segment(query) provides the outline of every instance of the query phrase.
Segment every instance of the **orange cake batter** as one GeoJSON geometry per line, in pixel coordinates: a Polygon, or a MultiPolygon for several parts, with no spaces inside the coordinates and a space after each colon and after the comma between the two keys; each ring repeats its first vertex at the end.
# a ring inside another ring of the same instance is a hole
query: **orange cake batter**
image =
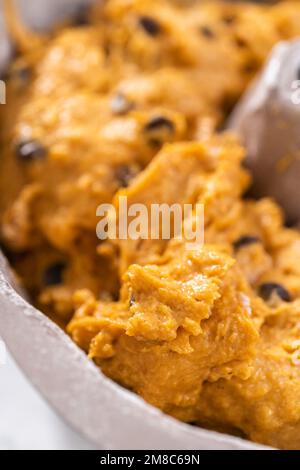
{"type": "Polygon", "coordinates": [[[20,281],[29,293],[34,304],[62,326],[108,376],[142,396],[147,401],[180,420],[244,437],[276,447],[300,449],[300,405],[300,234],[285,227],[281,209],[270,199],[254,201],[244,197],[252,178],[243,166],[244,151],[234,137],[219,132],[228,114],[277,42],[297,36],[300,31],[300,3],[291,1],[268,6],[217,1],[187,2],[164,0],[109,0],[87,12],[81,11],[73,23],[60,25],[48,35],[40,36],[27,31],[8,14],[15,43],[15,57],[7,72],[8,104],[0,107],[0,241],[20,281]],[[203,204],[205,209],[205,246],[199,250],[189,251],[184,240],[99,241],[96,236],[96,208],[101,203],[113,203],[117,208],[120,196],[127,196],[130,203],[203,204]]]}

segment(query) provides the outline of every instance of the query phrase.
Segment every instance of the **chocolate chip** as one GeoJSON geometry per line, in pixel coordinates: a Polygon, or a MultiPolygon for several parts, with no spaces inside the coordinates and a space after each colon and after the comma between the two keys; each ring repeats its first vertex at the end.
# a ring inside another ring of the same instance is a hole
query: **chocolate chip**
{"type": "Polygon", "coordinates": [[[22,161],[27,162],[44,158],[47,154],[47,150],[39,141],[35,140],[30,140],[26,141],[23,141],[17,144],[15,149],[17,157],[22,161]]]}
{"type": "Polygon", "coordinates": [[[258,243],[261,241],[258,237],[249,235],[244,235],[246,236],[242,236],[233,243],[235,250],[237,250],[245,246],[258,243]]]}
{"type": "Polygon", "coordinates": [[[134,296],[135,295],[131,295],[130,302],[130,307],[134,306],[136,302],[136,300],[134,296]]]}
{"type": "Polygon", "coordinates": [[[23,87],[27,85],[30,81],[32,77],[32,71],[30,67],[26,66],[21,66],[12,69],[9,75],[9,78],[13,80],[19,87],[23,87]]]}
{"type": "Polygon", "coordinates": [[[244,39],[240,37],[236,37],[235,40],[235,45],[236,43],[237,47],[242,48],[247,48],[248,46],[248,45],[245,39],[244,39]]]}
{"type": "Polygon", "coordinates": [[[45,272],[43,278],[43,284],[46,286],[52,286],[61,284],[63,280],[63,272],[66,268],[66,264],[63,262],[58,262],[48,267],[45,272]]]}
{"type": "Polygon", "coordinates": [[[149,144],[157,147],[161,146],[164,142],[168,142],[171,139],[172,135],[175,131],[175,127],[172,121],[164,117],[160,116],[153,119],[147,123],[144,129],[145,134],[149,144]]]}
{"type": "Polygon", "coordinates": [[[129,185],[134,175],[132,170],[129,166],[125,165],[122,165],[116,169],[116,177],[119,183],[120,187],[127,188],[129,185]]]}
{"type": "Polygon", "coordinates": [[[207,26],[201,26],[200,29],[201,34],[205,37],[209,39],[211,39],[215,38],[215,34],[211,28],[207,26]]]}
{"type": "Polygon", "coordinates": [[[256,60],[250,59],[244,66],[242,70],[244,73],[251,74],[255,73],[259,68],[259,65],[256,60]]]}
{"type": "Polygon", "coordinates": [[[139,19],[139,23],[142,27],[149,35],[154,37],[161,33],[161,27],[159,23],[156,20],[149,16],[141,16],[139,19]]]}
{"type": "Polygon", "coordinates": [[[175,128],[173,122],[167,118],[159,116],[160,117],[153,118],[150,122],[146,124],[145,129],[146,132],[152,131],[164,128],[171,132],[174,132],[175,128]]]}
{"type": "Polygon", "coordinates": [[[237,17],[232,14],[227,14],[229,15],[224,15],[222,18],[223,23],[229,26],[230,26],[235,23],[236,19],[236,18],[237,17]]]}
{"type": "Polygon", "coordinates": [[[117,94],[112,98],[111,103],[111,109],[114,114],[123,115],[127,113],[134,107],[133,103],[128,100],[121,94],[117,94]]]}
{"type": "Polygon", "coordinates": [[[276,283],[265,283],[260,286],[259,291],[260,296],[266,301],[270,300],[273,294],[275,294],[281,299],[286,302],[291,302],[291,296],[289,292],[280,284],[276,283]]]}

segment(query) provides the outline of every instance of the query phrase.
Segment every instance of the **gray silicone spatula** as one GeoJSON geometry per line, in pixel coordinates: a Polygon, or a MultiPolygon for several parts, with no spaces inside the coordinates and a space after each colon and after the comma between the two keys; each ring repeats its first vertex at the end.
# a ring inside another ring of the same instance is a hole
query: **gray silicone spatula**
{"type": "Polygon", "coordinates": [[[297,223],[300,219],[300,39],[290,42],[284,42],[275,47],[265,68],[237,107],[229,123],[229,127],[238,133],[247,150],[247,158],[246,162],[253,175],[253,185],[252,192],[255,197],[272,196],[283,208],[288,222],[297,223]]]}

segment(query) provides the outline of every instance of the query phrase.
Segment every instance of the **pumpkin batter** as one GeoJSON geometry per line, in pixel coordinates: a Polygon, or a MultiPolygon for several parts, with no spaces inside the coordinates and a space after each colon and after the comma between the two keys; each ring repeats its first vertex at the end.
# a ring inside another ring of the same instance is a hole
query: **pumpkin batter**
{"type": "Polygon", "coordinates": [[[31,295],[33,303],[68,330],[70,335],[111,378],[138,393],[151,403],[179,419],[283,448],[300,448],[299,362],[300,268],[300,235],[295,231],[285,228],[281,210],[270,200],[251,201],[243,197],[252,180],[241,164],[245,152],[230,135],[212,136],[255,74],[259,71],[273,45],[282,39],[298,36],[300,28],[300,6],[298,2],[286,2],[270,7],[217,1],[189,2],[162,0],[110,0],[75,18],[75,24],[62,25],[47,36],[34,36],[12,22],[17,54],[8,72],[8,106],[1,106],[0,147],[0,226],[1,242],[21,282],[31,295]],[[126,195],[130,203],[202,203],[205,207],[205,245],[202,250],[188,251],[184,241],[126,241],[100,243],[96,236],[96,209],[99,204],[113,201],[117,208],[119,197],[126,195]]]}
{"type": "Polygon", "coordinates": [[[194,251],[187,250],[184,242],[174,240],[166,247],[164,242],[142,241],[137,248],[136,241],[120,242],[121,266],[124,270],[121,297],[117,303],[98,302],[90,291],[79,291],[74,298],[77,312],[67,328],[72,337],[96,362],[108,376],[143,396],[146,400],[166,412],[184,421],[250,438],[263,443],[284,448],[299,448],[300,411],[298,397],[300,382],[299,356],[300,270],[298,261],[300,256],[300,237],[298,232],[285,228],[281,212],[271,200],[265,199],[256,202],[240,198],[249,184],[249,176],[241,166],[243,151],[230,136],[212,138],[202,143],[173,144],[164,148],[124,193],[146,204],[152,194],[158,194],[158,202],[170,202],[170,195],[177,201],[186,202],[188,193],[205,205],[205,232],[206,244],[202,250],[194,251]],[[178,187],[185,190],[174,192],[174,175],[173,166],[177,163],[178,187]],[[162,165],[168,160],[168,169],[162,165]]]}

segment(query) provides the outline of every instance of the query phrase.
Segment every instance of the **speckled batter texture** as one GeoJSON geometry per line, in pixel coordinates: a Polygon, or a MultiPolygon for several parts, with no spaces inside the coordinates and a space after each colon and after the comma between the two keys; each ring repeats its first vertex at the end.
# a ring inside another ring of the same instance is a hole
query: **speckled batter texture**
{"type": "Polygon", "coordinates": [[[266,59],[273,45],[280,40],[297,36],[300,30],[300,2],[284,2],[271,7],[215,1],[193,2],[158,0],[109,0],[89,13],[82,12],[73,25],[63,25],[44,37],[17,34],[16,57],[8,72],[8,106],[0,106],[0,228],[1,242],[21,282],[31,295],[33,303],[64,327],[78,345],[85,350],[109,377],[139,394],[149,402],[180,420],[230,433],[281,448],[300,448],[300,234],[284,226],[283,216],[277,205],[269,199],[254,201],[244,197],[252,178],[243,167],[244,151],[233,135],[217,133],[234,104],[266,59]],[[102,203],[114,203],[117,209],[120,196],[127,196],[129,203],[205,204],[205,246],[201,249],[189,251],[184,240],[99,241],[96,236],[96,207],[102,203]]]}

